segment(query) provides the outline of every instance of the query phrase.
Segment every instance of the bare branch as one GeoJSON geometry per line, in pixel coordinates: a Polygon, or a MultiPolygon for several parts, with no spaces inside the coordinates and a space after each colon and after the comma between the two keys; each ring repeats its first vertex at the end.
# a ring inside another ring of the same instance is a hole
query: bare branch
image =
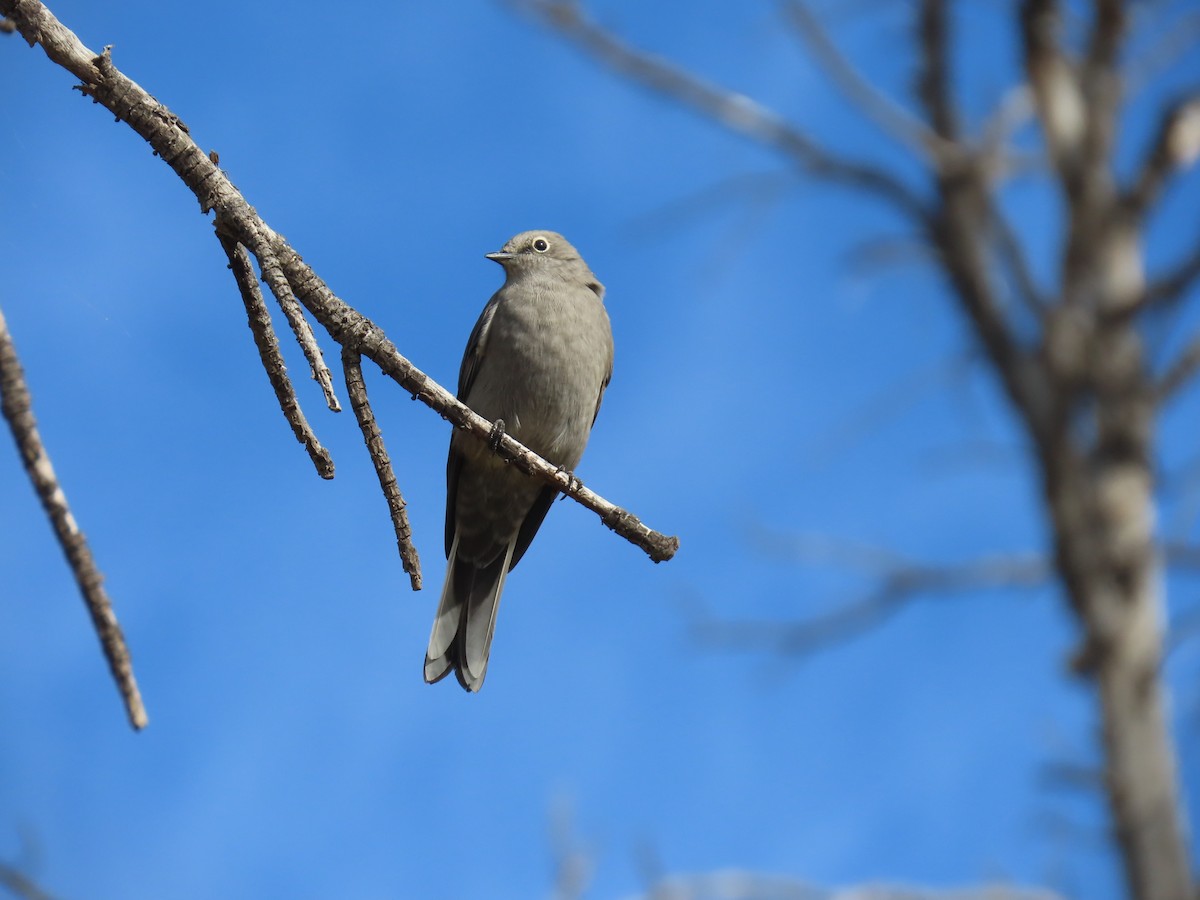
{"type": "Polygon", "coordinates": [[[1100,794],[1105,786],[1105,774],[1102,767],[1082,765],[1078,763],[1060,760],[1047,763],[1040,774],[1040,780],[1045,786],[1100,794]]]}
{"type": "Polygon", "coordinates": [[[1200,154],[1200,95],[1192,95],[1174,103],[1162,114],[1157,134],[1148,151],[1135,180],[1123,199],[1123,206],[1134,219],[1141,218],[1159,197],[1163,188],[1172,174],[1193,164],[1200,154]]]}
{"type": "Polygon", "coordinates": [[[1166,369],[1156,387],[1156,396],[1159,403],[1164,403],[1184,387],[1193,377],[1200,368],[1200,336],[1192,340],[1177,358],[1166,369]]]}
{"type": "Polygon", "coordinates": [[[1018,297],[1029,312],[1040,320],[1046,313],[1048,304],[1033,277],[1026,254],[1015,231],[995,201],[989,198],[988,211],[990,219],[989,228],[1000,261],[1012,282],[1018,297]]]}
{"type": "Polygon", "coordinates": [[[218,233],[218,238],[226,254],[247,312],[249,326],[261,359],[279,404],[296,438],[305,448],[321,477],[327,479],[334,478],[334,465],[329,453],[320,443],[304,415],[286,370],[267,306],[263,298],[244,247],[234,240],[218,233]]]}
{"type": "Polygon", "coordinates": [[[1020,17],[1026,76],[1033,89],[1035,104],[1051,157],[1061,171],[1075,162],[1085,127],[1086,110],[1076,71],[1072,63],[1060,49],[1057,34],[1060,26],[1061,12],[1058,0],[1023,0],[1020,9],[1020,17]]]}
{"type": "Polygon", "coordinates": [[[369,402],[358,353],[343,348],[342,361],[349,400],[361,430],[389,510],[404,571],[409,575],[412,590],[419,591],[423,587],[418,553],[412,541],[412,534],[405,503],[399,487],[379,429],[369,402]]]}
{"type": "Polygon", "coordinates": [[[1146,286],[1144,294],[1137,309],[1158,308],[1174,305],[1184,298],[1200,278],[1200,240],[1198,240],[1190,252],[1169,271],[1153,280],[1146,286]]]}
{"type": "Polygon", "coordinates": [[[1030,119],[1034,113],[1034,103],[1032,93],[1027,82],[1011,86],[1004,94],[994,110],[986,120],[982,129],[981,141],[986,156],[995,156],[1030,119]]]}
{"type": "Polygon", "coordinates": [[[931,158],[936,168],[941,158],[954,155],[959,149],[929,129],[922,121],[879,90],[842,54],[806,3],[796,0],[782,0],[785,15],[815,57],[851,100],[886,133],[923,156],[931,158]]]}
{"type": "Polygon", "coordinates": [[[1191,609],[1178,615],[1171,621],[1168,629],[1165,654],[1170,654],[1189,640],[1200,635],[1200,604],[1191,609]]]}
{"type": "MultiPolygon", "coordinates": [[[[1117,62],[1117,53],[1124,33],[1126,18],[1123,0],[1092,0],[1093,19],[1084,61],[1085,68],[1107,71],[1115,70],[1117,62]]],[[[1085,71],[1085,80],[1089,77],[1085,71]]]]}
{"type": "Polygon", "coordinates": [[[595,867],[594,856],[575,834],[572,811],[567,801],[558,801],[550,811],[550,839],[554,864],[552,900],[583,900],[594,877],[595,867]]]}
{"type": "Polygon", "coordinates": [[[1077,171],[1068,172],[1067,185],[1068,193],[1076,196],[1076,205],[1098,211],[1107,202],[1111,184],[1111,175],[1108,168],[1116,133],[1116,122],[1122,95],[1117,56],[1126,26],[1125,0],[1092,0],[1093,16],[1085,54],[1080,69],[1080,86],[1086,110],[1080,164],[1077,171]]]}
{"type": "MultiPolygon", "coordinates": [[[[493,424],[474,413],[405,358],[378,327],[331,292],[291,246],[270,229],[207,154],[201,150],[179,118],[116,68],[108,51],[98,56],[86,47],[37,0],[0,0],[0,14],[10,16],[29,45],[41,45],[49,58],[81,79],[80,91],[103,106],[141,135],[198,198],[202,212],[215,211],[218,231],[255,251],[266,276],[272,256],[283,274],[288,287],[338,344],[374,361],[388,376],[451,422],[486,444],[493,431],[493,424]]],[[[597,514],[607,527],[643,549],[656,563],[670,559],[679,547],[678,538],[655,532],[633,515],[586,488],[577,478],[541,458],[505,433],[492,449],[526,474],[555,487],[597,514]]]]}
{"type": "Polygon", "coordinates": [[[1162,548],[1165,559],[1168,565],[1183,569],[1200,570],[1200,546],[1181,542],[1169,541],[1164,543],[1162,548]]]}
{"type": "MultiPolygon", "coordinates": [[[[1035,283],[1023,249],[1007,219],[990,194],[989,155],[994,155],[985,137],[983,153],[970,154],[955,142],[961,128],[951,92],[953,81],[949,60],[950,26],[947,0],[921,0],[918,13],[917,40],[921,55],[916,82],[917,94],[936,133],[959,151],[953,163],[942,171],[939,184],[944,201],[944,212],[956,219],[956,228],[975,224],[972,233],[991,235],[999,259],[1009,275],[1018,296],[1030,312],[1040,319],[1047,306],[1035,283]]],[[[991,293],[983,259],[964,240],[954,240],[953,245],[943,242],[943,249],[952,253],[956,263],[971,284],[973,316],[978,324],[997,334],[994,343],[1013,342],[1011,336],[1002,338],[999,332],[1005,330],[995,309],[999,303],[986,295],[991,293]]],[[[994,140],[1002,140],[996,134],[1003,134],[1002,118],[991,124],[994,140]]]]}
{"type": "Polygon", "coordinates": [[[289,322],[293,332],[310,365],[312,376],[321,387],[330,411],[340,412],[341,408],[333,389],[331,372],[325,364],[321,350],[314,334],[279,267],[269,243],[264,241],[255,244],[252,249],[259,260],[263,276],[289,322]]]}
{"type": "Polygon", "coordinates": [[[715,621],[703,614],[692,625],[692,633],[705,644],[726,649],[768,649],[785,656],[805,656],[852,638],[884,622],[909,602],[924,596],[1010,587],[1028,588],[1046,585],[1053,577],[1053,566],[1041,555],[986,557],[964,563],[939,566],[916,563],[880,548],[827,540],[816,543],[802,538],[792,546],[805,561],[864,569],[879,581],[861,597],[827,614],[799,621],[715,621]]]}
{"type": "Polygon", "coordinates": [[[952,81],[950,75],[948,57],[949,28],[947,0],[921,0],[918,9],[917,33],[918,45],[921,49],[922,63],[918,70],[916,93],[925,108],[931,124],[936,134],[947,141],[956,141],[959,131],[959,124],[950,93],[952,81]]]}
{"type": "Polygon", "coordinates": [[[728,869],[712,872],[669,875],[656,882],[645,893],[632,896],[629,900],[889,900],[1065,900],[1059,894],[1043,889],[1004,885],[942,889],[877,884],[855,885],[840,889],[823,889],[796,878],[738,869],[728,869]]]}
{"type": "Polygon", "coordinates": [[[113,677],[122,696],[129,721],[136,731],[148,725],[148,719],[133,671],[130,654],[89,546],[71,511],[40,436],[32,408],[32,401],[16,351],[2,312],[0,312],[0,411],[7,421],[29,477],[66,557],[86,605],[113,677]]]}
{"type": "MultiPolygon", "coordinates": [[[[990,235],[1026,306],[1040,317],[1043,307],[1021,248],[991,196],[984,160],[976,154],[963,154],[956,165],[936,172],[941,203],[931,221],[927,238],[938,249],[945,273],[1010,398],[1039,442],[1047,441],[1054,426],[1056,398],[1042,364],[1028,348],[1023,348],[996,294],[985,237],[990,235]]],[[[918,11],[917,36],[920,49],[916,86],[918,97],[936,133],[953,141],[960,128],[950,89],[952,78],[949,66],[947,0],[922,0],[918,11]]]]}
{"type": "Polygon", "coordinates": [[[576,0],[509,0],[528,11],[608,66],[650,89],[675,99],[729,129],[777,150],[810,175],[849,187],[861,189],[885,199],[911,220],[924,221],[927,213],[921,198],[890,172],[868,164],[845,159],[822,147],[810,137],[749,97],[717,87],[674,65],[630,46],[588,18],[576,0]]]}
{"type": "Polygon", "coordinates": [[[1200,46],[1200,10],[1186,10],[1172,20],[1166,20],[1159,10],[1152,6],[1145,10],[1151,20],[1158,22],[1162,26],[1160,35],[1146,46],[1137,47],[1125,67],[1125,86],[1127,95],[1133,95],[1144,89],[1155,79],[1179,61],[1180,57],[1200,46]]]}
{"type": "Polygon", "coordinates": [[[727,177],[699,189],[683,197],[665,202],[660,207],[635,215],[629,226],[639,234],[654,235],[695,221],[698,217],[743,203],[756,206],[766,205],[781,195],[785,189],[798,183],[798,175],[789,169],[767,172],[747,172],[727,177]]]}
{"type": "Polygon", "coordinates": [[[53,896],[45,891],[29,877],[15,867],[4,863],[0,863],[0,886],[13,896],[22,900],[53,900],[53,896]]]}

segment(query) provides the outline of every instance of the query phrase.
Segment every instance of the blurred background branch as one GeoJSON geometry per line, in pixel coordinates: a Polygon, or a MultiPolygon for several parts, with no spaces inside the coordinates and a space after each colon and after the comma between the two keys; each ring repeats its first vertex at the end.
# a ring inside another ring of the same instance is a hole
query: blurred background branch
{"type": "MultiPolygon", "coordinates": [[[[715,622],[701,616],[692,629],[706,642],[803,654],[861,632],[918,596],[975,588],[1041,584],[1054,571],[1081,635],[1073,666],[1095,684],[1102,717],[1107,796],[1130,895],[1138,900],[1190,900],[1195,894],[1177,761],[1168,723],[1161,667],[1164,627],[1163,554],[1154,530],[1157,401],[1193,382],[1200,360],[1193,341],[1157,382],[1145,352],[1137,312],[1187,292],[1200,269],[1193,256],[1147,279],[1140,230],[1172,180],[1188,172],[1200,149],[1200,117],[1190,96],[1161,111],[1158,132],[1131,181],[1122,187],[1114,161],[1120,141],[1125,74],[1120,63],[1129,29],[1129,5],[1121,0],[1093,0],[1078,23],[1079,42],[1065,36],[1065,9],[1055,0],[1023,0],[1014,12],[1028,86],[1053,172],[1047,176],[1067,204],[1056,279],[1044,288],[1037,285],[1029,259],[1031,222],[1009,223],[991,161],[1013,128],[996,124],[985,128],[985,151],[968,142],[954,89],[958,6],[948,0],[921,0],[912,7],[913,92],[923,118],[918,120],[866,80],[803,3],[785,0],[780,11],[861,114],[922,157],[935,195],[929,199],[906,185],[894,167],[849,161],[826,150],[820,138],[759,101],[711,85],[704,77],[640,50],[600,25],[575,0],[523,0],[513,3],[615,72],[793,160],[813,176],[860,190],[901,210],[930,244],[953,308],[964,317],[1009,400],[1030,452],[1031,471],[1041,485],[1052,548],[1044,558],[986,559],[941,567],[918,565],[877,550],[825,547],[824,553],[872,572],[876,585],[828,615],[798,622],[715,622]]],[[[1002,105],[983,120],[1002,123],[1013,116],[1002,105]]],[[[1005,96],[1024,97],[1024,87],[1016,84],[1005,96]]]]}

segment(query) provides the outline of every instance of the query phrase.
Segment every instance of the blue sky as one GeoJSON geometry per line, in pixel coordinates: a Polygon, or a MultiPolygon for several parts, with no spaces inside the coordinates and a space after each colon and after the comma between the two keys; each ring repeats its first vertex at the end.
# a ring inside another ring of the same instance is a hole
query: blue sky
{"type": "MultiPolygon", "coordinates": [[[[94,50],[112,43],[115,63],[178,114],[273,228],[285,234],[339,295],[372,318],[419,367],[452,388],[466,335],[502,273],[482,255],[528,227],[563,231],[606,284],[617,349],[614,378],[579,475],[595,490],[683,541],[677,559],[657,567],[574,504],[560,503],[507,586],[487,684],[478,696],[421,682],[420,667],[441,579],[446,424],[367,368],[367,383],[409,506],[428,588],[409,592],[381,497],[352,417],[325,413],[298,350],[286,348],[309,418],[338,465],[333,483],[319,481],[277,409],[217,243],[187,190],[129,129],[70,90],[72,78],[15,38],[0,42],[2,306],[28,373],[44,438],[116,603],[152,720],[144,734],[130,733],[70,577],[9,443],[0,439],[0,722],[0,852],[66,898],[361,897],[530,898],[551,889],[554,810],[567,809],[596,866],[593,897],[625,896],[645,886],[638,855],[650,846],[666,872],[742,867],[833,885],[880,880],[948,886],[995,879],[1042,884],[1098,900],[1121,896],[1098,797],[1048,788],[1042,775],[1050,762],[1094,763],[1097,722],[1089,690],[1064,675],[1073,630],[1054,588],[919,600],[878,631],[806,660],[706,651],[688,639],[688,608],[728,618],[803,618],[858,595],[862,579],[771,558],[753,537],[758,528],[863,541],[936,563],[1043,547],[1045,530],[1019,437],[990,377],[976,366],[940,377],[965,350],[964,331],[934,273],[917,262],[865,270],[851,262],[863,240],[900,235],[900,223],[868,203],[795,178],[772,155],[614,77],[500,4],[237,3],[100,5],[60,0],[50,8],[94,50]],[[764,193],[712,190],[732,177],[774,185],[764,193]]],[[[767,3],[595,4],[599,18],[633,40],[772,105],[844,150],[914,170],[831,92],[767,3]]],[[[975,114],[1013,82],[1016,50],[995,37],[1003,4],[965,4],[960,97],[975,114]]],[[[834,31],[875,77],[897,90],[907,84],[904,19],[888,11],[834,31]]],[[[1169,661],[1190,807],[1200,810],[1200,652],[1193,642],[1169,661]]],[[[1046,273],[1053,258],[1054,202],[1026,187],[1007,197],[1046,273]]],[[[1157,220],[1148,255],[1162,261],[1194,234],[1195,178],[1157,220]]],[[[1195,457],[1196,396],[1188,395],[1164,422],[1164,466],[1195,457]]],[[[1181,540],[1199,537],[1188,497],[1164,505],[1163,526],[1181,540]]],[[[1151,103],[1200,74],[1194,57],[1140,94],[1151,103]]],[[[1173,610],[1194,604],[1195,581],[1171,579],[1173,610]]],[[[1188,333],[1165,325],[1154,336],[1165,352],[1188,333]]],[[[1136,139],[1153,121],[1137,111],[1127,121],[1136,139]]]]}

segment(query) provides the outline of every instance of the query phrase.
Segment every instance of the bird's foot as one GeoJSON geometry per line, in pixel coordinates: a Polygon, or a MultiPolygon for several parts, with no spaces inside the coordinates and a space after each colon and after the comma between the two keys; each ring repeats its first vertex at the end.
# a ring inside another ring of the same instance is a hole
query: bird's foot
{"type": "Polygon", "coordinates": [[[569,494],[573,494],[582,487],[582,481],[571,472],[564,467],[560,466],[556,470],[556,474],[566,474],[568,481],[568,485],[564,491],[564,495],[569,494]]]}
{"type": "Polygon", "coordinates": [[[493,453],[497,453],[499,449],[500,443],[505,433],[506,426],[502,419],[496,419],[493,424],[487,439],[488,446],[493,453]]]}

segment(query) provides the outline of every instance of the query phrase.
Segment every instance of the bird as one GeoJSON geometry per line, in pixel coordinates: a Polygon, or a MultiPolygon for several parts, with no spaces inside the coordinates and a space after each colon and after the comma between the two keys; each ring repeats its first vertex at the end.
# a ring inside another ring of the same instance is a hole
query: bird
{"type": "MultiPolygon", "coordinates": [[[[495,423],[494,440],[506,432],[559,469],[570,472],[579,464],[612,374],[614,348],[610,322],[604,304],[605,289],[573,246],[559,233],[538,230],[519,233],[486,257],[502,266],[506,280],[484,308],[468,340],[459,373],[457,397],[479,415],[495,423]]],[[[560,490],[532,479],[496,455],[485,442],[456,429],[451,438],[448,455],[445,536],[447,570],[426,654],[424,679],[432,685],[453,671],[464,690],[477,693],[485,680],[500,598],[508,572],[521,560],[560,490]]]]}

